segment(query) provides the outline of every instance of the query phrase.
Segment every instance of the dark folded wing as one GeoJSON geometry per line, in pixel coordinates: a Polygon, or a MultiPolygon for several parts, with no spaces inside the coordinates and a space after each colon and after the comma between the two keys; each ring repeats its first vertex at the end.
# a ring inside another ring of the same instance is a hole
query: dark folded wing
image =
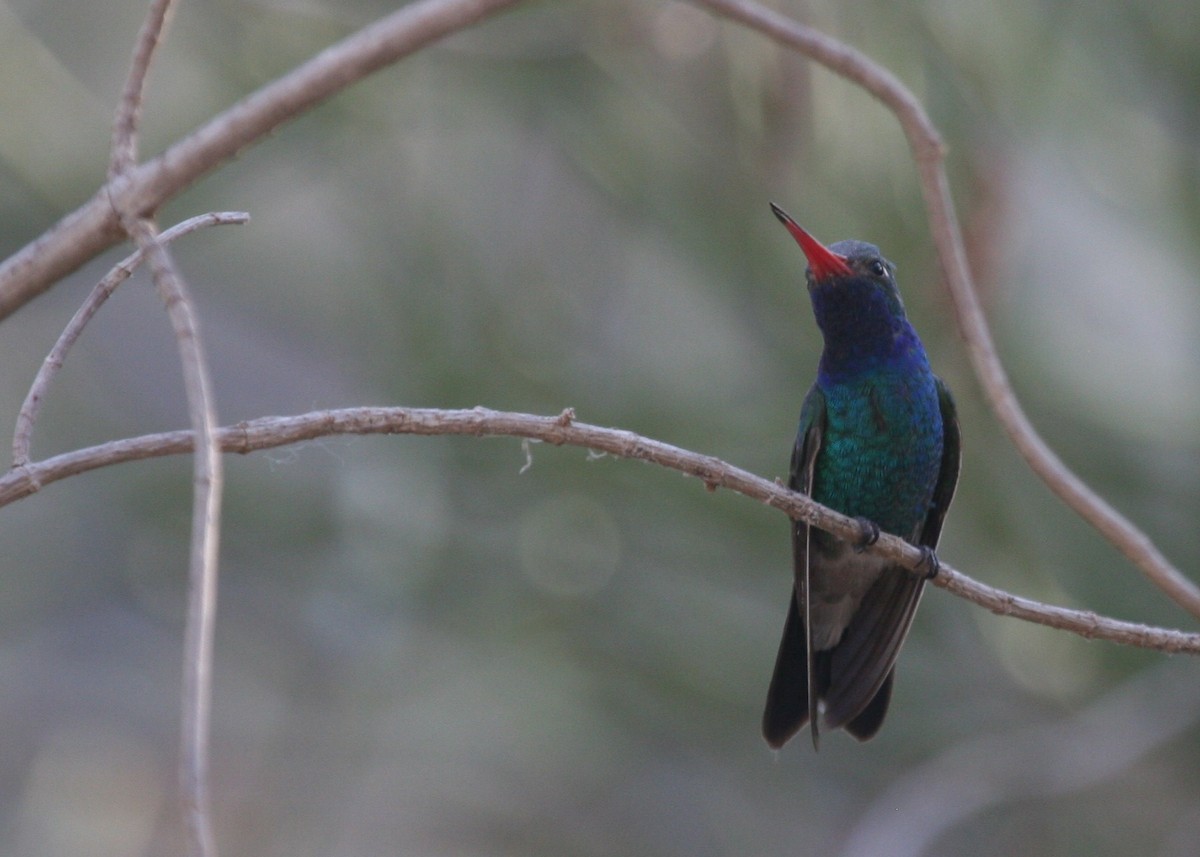
{"type": "Polygon", "coordinates": [[[948,389],[940,378],[935,378],[943,427],[943,454],[930,509],[918,538],[918,544],[936,549],[945,517],[955,492],[959,475],[961,459],[961,438],[955,403],[948,389]]]}
{"type": "MultiPolygon", "coordinates": [[[[867,594],[831,657],[829,687],[825,693],[825,726],[832,729],[854,723],[859,728],[849,730],[858,737],[869,737],[882,721],[890,694],[890,683],[897,655],[908,633],[924,587],[924,580],[903,568],[896,566],[885,570],[867,594]]],[[[961,437],[953,398],[942,381],[936,381],[943,427],[943,453],[929,511],[917,536],[917,544],[936,548],[944,520],[956,487],[961,459],[961,437]]]]}
{"type": "Polygon", "coordinates": [[[886,569],[868,591],[838,645],[831,653],[829,686],[825,693],[825,726],[830,729],[839,728],[853,720],[870,704],[891,673],[901,646],[909,630],[924,587],[924,580],[899,566],[886,569]]]}

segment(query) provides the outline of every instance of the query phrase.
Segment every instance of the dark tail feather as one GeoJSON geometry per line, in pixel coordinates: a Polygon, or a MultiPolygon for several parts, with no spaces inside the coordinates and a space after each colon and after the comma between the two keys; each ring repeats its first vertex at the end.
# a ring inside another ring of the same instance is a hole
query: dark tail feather
{"type": "Polygon", "coordinates": [[[874,737],[880,728],[887,712],[891,696],[894,672],[894,668],[889,673],[875,695],[865,708],[852,720],[845,724],[844,729],[860,741],[866,741],[874,737]]]}
{"type": "Polygon", "coordinates": [[[814,646],[812,616],[811,567],[811,527],[804,525],[804,550],[803,573],[799,576],[800,588],[800,602],[803,606],[803,622],[805,629],[805,641],[808,713],[811,739],[814,751],[819,750],[820,722],[818,707],[822,687],[826,687],[828,683],[820,684],[821,677],[818,673],[817,654],[814,646]]]}
{"type": "Polygon", "coordinates": [[[762,726],[764,738],[772,748],[779,749],[809,721],[807,636],[805,626],[797,607],[797,599],[793,596],[789,601],[789,609],[772,679],[769,688],[762,726]]]}
{"type": "MultiPolygon", "coordinates": [[[[795,599],[790,600],[788,613],[763,716],[762,727],[764,738],[773,749],[779,749],[810,721],[809,676],[806,629],[795,599]]],[[[848,722],[836,724],[861,742],[874,737],[881,727],[887,713],[892,692],[894,667],[865,707],[848,722]]],[[[819,695],[827,691],[831,682],[831,652],[817,652],[813,685],[819,695]]]]}

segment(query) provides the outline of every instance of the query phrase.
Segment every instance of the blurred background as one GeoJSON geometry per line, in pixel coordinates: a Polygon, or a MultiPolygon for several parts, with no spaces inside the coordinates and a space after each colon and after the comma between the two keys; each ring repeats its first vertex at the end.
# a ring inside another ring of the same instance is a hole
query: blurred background
{"type": "MultiPolygon", "coordinates": [[[[890,716],[877,740],[863,746],[837,732],[814,755],[806,733],[776,755],[759,738],[759,720],[792,582],[786,520],[777,512],[664,469],[535,445],[529,470],[519,440],[391,437],[325,440],[228,461],[212,744],[215,818],[223,855],[281,855],[1194,855],[1200,837],[1200,661],[1098,643],[995,616],[931,588],[901,659],[890,716]]],[[[200,306],[222,421],[364,404],[560,412],[713,454],[768,478],[785,475],[797,416],[821,347],[802,283],[803,257],[766,207],[776,200],[825,242],[853,236],[877,243],[896,262],[907,305],[939,371],[957,394],[965,441],[963,476],[939,554],[982,581],[1037,599],[1191,631],[1195,626],[1027,472],[986,409],[951,321],[907,148],[893,120],[869,96],[761,38],[680,2],[531,3],[385,70],[259,144],[166,207],[163,225],[212,209],[247,209],[251,224],[196,233],[175,246],[200,306]]],[[[998,345],[1033,421],[1066,460],[1195,577],[1200,513],[1200,21],[1190,0],[780,2],[778,9],[845,39],[887,65],[922,98],[949,144],[953,185],[998,345]]],[[[181,458],[121,466],[56,484],[0,513],[0,853],[14,857],[182,854],[175,785],[191,462],[181,458]]],[[[15,251],[92,194],[105,175],[110,122],[145,2],[0,1],[0,256],[15,251]]],[[[393,8],[376,0],[182,3],[150,83],[142,151],[147,157],[308,56],[393,8]]],[[[52,388],[34,440],[35,457],[187,423],[176,352],[155,294],[139,274],[104,307],[52,388]]],[[[77,273],[0,326],[0,427],[11,427],[36,369],[86,292],[127,247],[77,273]]]]}

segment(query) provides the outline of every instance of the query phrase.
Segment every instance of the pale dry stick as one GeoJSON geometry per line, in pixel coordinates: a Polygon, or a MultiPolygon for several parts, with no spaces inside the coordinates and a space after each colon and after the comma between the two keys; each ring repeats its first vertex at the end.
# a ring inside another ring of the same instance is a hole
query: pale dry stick
{"type": "MultiPolygon", "coordinates": [[[[859,523],[783,486],[711,457],[622,430],[577,422],[569,409],[556,416],[541,416],[484,409],[450,410],[391,407],[363,407],[283,417],[265,417],[218,429],[216,439],[224,452],[244,454],[330,436],[386,434],[489,436],[506,436],[574,446],[619,457],[649,462],[699,478],[709,488],[725,487],[848,540],[859,537],[859,523]]],[[[1200,634],[1143,625],[1036,602],[980,584],[943,562],[934,584],[996,613],[1075,633],[1080,636],[1171,653],[1200,654],[1200,634]]],[[[0,508],[27,496],[52,482],[98,468],[137,460],[188,453],[193,449],[193,434],[185,430],[114,441],[33,463],[0,477],[0,508]]],[[[884,534],[869,549],[914,570],[924,559],[920,550],[892,535],[884,534]]]]}
{"type": "Polygon", "coordinates": [[[131,65],[115,117],[108,186],[113,207],[123,229],[133,238],[149,265],[176,337],[192,430],[196,440],[193,456],[193,510],[189,558],[189,588],[186,611],[182,689],[179,781],[189,852],[196,857],[218,857],[210,809],[208,772],[213,646],[216,618],[223,460],[216,436],[217,420],[209,370],[193,302],[150,213],[130,204],[123,187],[136,166],[137,138],[147,75],[172,7],[172,0],[153,0],[144,23],[139,32],[131,65]]]}
{"type": "Polygon", "coordinates": [[[126,175],[137,166],[138,131],[145,88],[145,81],[155,52],[164,37],[167,24],[174,7],[173,0],[153,0],[135,43],[135,51],[122,93],[114,125],[110,156],[109,177],[110,181],[126,175]]]}
{"type": "Polygon", "coordinates": [[[749,0],[691,0],[695,3],[740,23],[794,49],[869,92],[895,115],[914,154],[932,233],[961,332],[977,376],[997,418],[1026,462],[1057,496],[1123,553],[1148,579],[1193,616],[1200,617],[1200,588],[1175,567],[1145,534],[1098,495],[1055,454],[1037,432],[1019,404],[997,352],[971,276],[943,162],[945,150],[940,136],[918,99],[895,75],[852,47],[749,0]]]}
{"type": "Polygon", "coordinates": [[[213,649],[216,614],[223,469],[212,385],[194,305],[183,280],[150,220],[138,218],[132,223],[133,233],[149,264],[172,326],[181,358],[185,391],[196,442],[193,458],[193,510],[189,564],[189,588],[185,627],[182,707],[180,784],[192,854],[196,857],[216,857],[217,851],[212,831],[208,781],[208,755],[213,649]]]}
{"type": "MultiPolygon", "coordinates": [[[[49,386],[64,363],[67,354],[91,319],[121,283],[128,279],[143,260],[143,251],[139,249],[114,266],[94,288],[72,318],[45,359],[27,394],[17,418],[13,442],[13,467],[21,467],[28,463],[34,427],[49,386]]],[[[249,221],[249,215],[244,212],[211,212],[185,220],[165,231],[159,237],[160,242],[169,243],[200,228],[217,225],[243,224],[249,221]]]]}
{"type": "Polygon", "coordinates": [[[326,49],[282,77],[262,87],[167,149],[163,154],[137,166],[122,177],[105,185],[89,200],[0,265],[0,320],[6,317],[101,252],[126,237],[116,211],[150,214],[210,171],[291,120],[368,75],[398,61],[439,40],[514,5],[521,0],[417,0],[326,49]]]}

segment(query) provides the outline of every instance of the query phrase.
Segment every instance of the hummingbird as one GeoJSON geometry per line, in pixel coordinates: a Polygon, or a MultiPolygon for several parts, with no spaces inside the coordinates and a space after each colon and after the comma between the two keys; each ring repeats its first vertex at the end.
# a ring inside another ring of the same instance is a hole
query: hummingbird
{"type": "Polygon", "coordinates": [[[824,342],[815,381],[803,401],[790,467],[789,487],[858,521],[861,534],[849,543],[800,521],[792,521],[794,584],[763,718],[763,734],[770,747],[779,749],[808,722],[815,749],[822,729],[843,729],[862,742],[879,731],[889,706],[897,656],[910,627],[926,581],[937,574],[936,544],[959,477],[960,436],[954,401],[946,385],[932,372],[925,349],[906,316],[895,279],[895,267],[870,243],[849,239],[825,247],[772,202],[771,209],[801,247],[807,260],[806,280],[814,315],[824,342]],[[920,574],[866,551],[882,530],[923,549],[920,574]]]}

